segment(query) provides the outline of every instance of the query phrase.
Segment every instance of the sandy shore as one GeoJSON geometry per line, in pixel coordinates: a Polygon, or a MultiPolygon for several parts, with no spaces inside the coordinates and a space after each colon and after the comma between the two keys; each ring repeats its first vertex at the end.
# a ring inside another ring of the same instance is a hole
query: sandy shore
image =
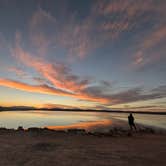
{"type": "Polygon", "coordinates": [[[166,134],[135,133],[131,136],[124,135],[124,136],[98,136],[86,134],[79,134],[48,132],[42,132],[8,131],[0,131],[0,166],[164,166],[166,163],[166,134]]]}

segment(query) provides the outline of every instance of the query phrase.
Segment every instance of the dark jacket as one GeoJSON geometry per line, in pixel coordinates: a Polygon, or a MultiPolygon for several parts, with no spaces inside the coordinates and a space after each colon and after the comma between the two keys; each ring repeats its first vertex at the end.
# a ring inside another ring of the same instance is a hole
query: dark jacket
{"type": "Polygon", "coordinates": [[[130,125],[134,124],[134,117],[131,115],[129,115],[128,118],[128,122],[130,125]]]}

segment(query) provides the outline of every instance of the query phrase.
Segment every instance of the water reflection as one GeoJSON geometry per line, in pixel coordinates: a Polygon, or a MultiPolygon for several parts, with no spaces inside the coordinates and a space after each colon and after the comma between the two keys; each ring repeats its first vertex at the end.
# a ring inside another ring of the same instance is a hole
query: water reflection
{"type": "Polygon", "coordinates": [[[78,129],[84,129],[88,131],[92,131],[103,130],[101,131],[105,130],[103,131],[109,130],[109,128],[110,128],[112,124],[112,120],[110,120],[104,119],[106,120],[94,121],[86,122],[82,122],[70,125],[64,126],[45,126],[50,129],[60,130],[73,129],[77,128],[78,129]]]}
{"type": "MultiPolygon", "coordinates": [[[[122,113],[111,113],[89,112],[69,112],[65,111],[61,112],[51,111],[9,111],[7,112],[0,112],[0,127],[13,128],[18,128],[18,126],[23,126],[25,129],[31,127],[47,127],[51,129],[58,129],[79,128],[83,128],[89,130],[99,130],[97,129],[107,130],[111,128],[109,127],[121,127],[128,128],[127,119],[128,114],[122,113]]],[[[162,115],[152,115],[138,114],[134,114],[135,119],[137,123],[164,128],[166,129],[166,116],[162,115]]]]}

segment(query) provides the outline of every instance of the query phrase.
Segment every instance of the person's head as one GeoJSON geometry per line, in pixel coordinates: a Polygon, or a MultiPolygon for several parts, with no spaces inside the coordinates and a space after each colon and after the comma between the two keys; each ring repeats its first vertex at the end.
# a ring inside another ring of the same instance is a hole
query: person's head
{"type": "Polygon", "coordinates": [[[130,113],[130,116],[132,116],[132,113],[130,113]]]}

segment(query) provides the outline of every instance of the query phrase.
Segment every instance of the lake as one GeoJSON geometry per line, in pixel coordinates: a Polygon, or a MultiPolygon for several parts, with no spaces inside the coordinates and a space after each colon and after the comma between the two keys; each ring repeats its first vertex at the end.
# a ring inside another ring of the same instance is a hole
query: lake
{"type": "MultiPolygon", "coordinates": [[[[56,111],[4,111],[0,112],[0,127],[13,128],[17,130],[18,126],[22,126],[26,129],[30,127],[47,127],[51,129],[62,130],[70,128],[83,128],[89,131],[100,131],[98,130],[107,131],[113,127],[129,128],[127,122],[128,113],[114,113],[92,112],[88,112],[56,111]]],[[[139,128],[139,126],[144,125],[165,129],[166,129],[166,115],[161,115],[141,114],[133,114],[135,118],[135,122],[137,123],[137,127],[139,128]]]]}

